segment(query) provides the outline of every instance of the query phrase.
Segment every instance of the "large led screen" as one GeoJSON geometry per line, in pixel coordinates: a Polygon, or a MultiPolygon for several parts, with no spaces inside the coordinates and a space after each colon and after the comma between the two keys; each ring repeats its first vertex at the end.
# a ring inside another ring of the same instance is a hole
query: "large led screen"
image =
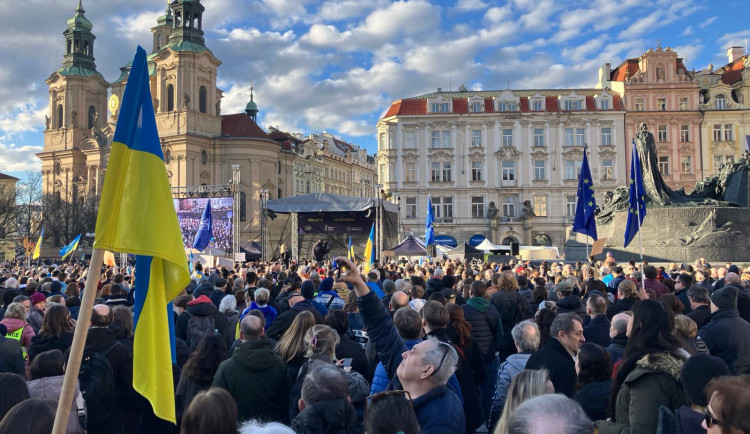
{"type": "MultiPolygon", "coordinates": [[[[211,203],[212,229],[213,238],[207,249],[212,249],[231,250],[232,246],[233,226],[232,228],[233,201],[233,197],[216,197],[210,199],[211,203]]],[[[183,243],[186,248],[192,247],[195,236],[200,226],[201,218],[207,202],[209,198],[184,198],[180,199],[174,199],[174,203],[183,237],[183,243]]]]}

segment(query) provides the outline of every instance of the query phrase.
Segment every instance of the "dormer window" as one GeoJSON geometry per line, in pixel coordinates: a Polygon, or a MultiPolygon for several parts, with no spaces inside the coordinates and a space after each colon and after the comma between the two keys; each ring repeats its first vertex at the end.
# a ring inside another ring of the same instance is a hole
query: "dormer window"
{"type": "Polygon", "coordinates": [[[498,111],[501,112],[513,112],[518,110],[518,105],[516,101],[500,101],[498,104],[498,111]]]}
{"type": "Polygon", "coordinates": [[[715,104],[716,110],[725,110],[727,107],[726,99],[724,95],[720,94],[715,97],[715,104]]]}
{"type": "Polygon", "coordinates": [[[473,113],[480,113],[484,111],[484,101],[479,100],[469,101],[469,111],[473,113]]]}
{"type": "Polygon", "coordinates": [[[544,100],[542,99],[533,99],[530,104],[532,112],[533,111],[543,111],[544,109],[544,100]]]}
{"type": "Polygon", "coordinates": [[[609,110],[611,107],[610,99],[608,98],[601,98],[598,102],[599,107],[597,107],[601,110],[609,110]]]}
{"type": "Polygon", "coordinates": [[[564,100],[564,110],[582,110],[583,102],[579,99],[568,99],[564,100]]]}
{"type": "Polygon", "coordinates": [[[449,102],[435,102],[431,104],[431,112],[434,113],[449,113],[452,111],[451,108],[451,103],[449,102]]]}

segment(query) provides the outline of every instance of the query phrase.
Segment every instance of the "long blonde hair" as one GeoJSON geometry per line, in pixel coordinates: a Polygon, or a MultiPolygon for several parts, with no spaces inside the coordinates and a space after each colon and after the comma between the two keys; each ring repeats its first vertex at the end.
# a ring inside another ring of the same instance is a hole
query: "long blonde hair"
{"type": "Polygon", "coordinates": [[[334,329],[326,325],[315,325],[305,333],[304,341],[306,350],[305,355],[309,359],[318,358],[323,358],[327,357],[327,361],[332,361],[335,357],[335,347],[340,341],[340,337],[334,329]]]}
{"type": "Polygon", "coordinates": [[[524,370],[514,377],[510,385],[501,417],[498,422],[493,434],[506,434],[511,416],[515,409],[525,401],[531,398],[548,393],[547,386],[549,379],[548,369],[540,370],[524,370]]]}
{"type": "Polygon", "coordinates": [[[312,313],[308,311],[302,311],[297,315],[289,328],[277,343],[275,350],[281,357],[287,363],[294,359],[297,355],[302,353],[305,348],[304,338],[308,330],[315,325],[315,319],[312,313]]]}

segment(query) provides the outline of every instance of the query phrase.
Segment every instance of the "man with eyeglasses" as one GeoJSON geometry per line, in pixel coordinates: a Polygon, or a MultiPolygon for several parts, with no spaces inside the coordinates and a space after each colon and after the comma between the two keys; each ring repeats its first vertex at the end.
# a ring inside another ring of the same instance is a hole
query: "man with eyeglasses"
{"type": "Polygon", "coordinates": [[[422,433],[465,433],[465,417],[461,401],[456,393],[447,386],[448,379],[453,375],[458,363],[458,355],[451,345],[434,338],[430,338],[416,345],[410,351],[395,329],[390,314],[383,304],[364,282],[354,264],[344,257],[339,257],[335,260],[341,262],[349,272],[339,279],[353,285],[357,296],[359,309],[371,339],[391,381],[387,389],[402,389],[409,392],[422,433]]]}

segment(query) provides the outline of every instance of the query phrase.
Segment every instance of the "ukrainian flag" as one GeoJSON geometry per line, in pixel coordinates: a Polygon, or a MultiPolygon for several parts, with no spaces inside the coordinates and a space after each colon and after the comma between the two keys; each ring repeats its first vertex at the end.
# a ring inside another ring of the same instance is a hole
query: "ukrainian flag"
{"type": "Polygon", "coordinates": [[[32,259],[36,259],[40,257],[40,251],[43,240],[44,232],[44,228],[42,228],[38,241],[33,252],[32,259]]]}
{"type": "Polygon", "coordinates": [[[61,260],[63,260],[69,255],[77,248],[82,234],[79,234],[70,244],[65,246],[60,250],[61,260]]]}
{"type": "Polygon", "coordinates": [[[168,303],[191,282],[182,240],[157,130],[150,91],[145,49],[138,46],[124,93],[100,202],[96,226],[94,248],[135,254],[137,274],[134,291],[135,304],[134,313],[135,327],[133,365],[133,387],[149,400],[157,417],[176,423],[172,376],[171,331],[173,327],[172,315],[168,313],[168,303]]]}
{"type": "Polygon", "coordinates": [[[374,262],[374,236],[375,224],[373,223],[371,230],[365,249],[364,255],[365,261],[363,267],[364,272],[366,273],[370,271],[371,267],[374,262]]]}

